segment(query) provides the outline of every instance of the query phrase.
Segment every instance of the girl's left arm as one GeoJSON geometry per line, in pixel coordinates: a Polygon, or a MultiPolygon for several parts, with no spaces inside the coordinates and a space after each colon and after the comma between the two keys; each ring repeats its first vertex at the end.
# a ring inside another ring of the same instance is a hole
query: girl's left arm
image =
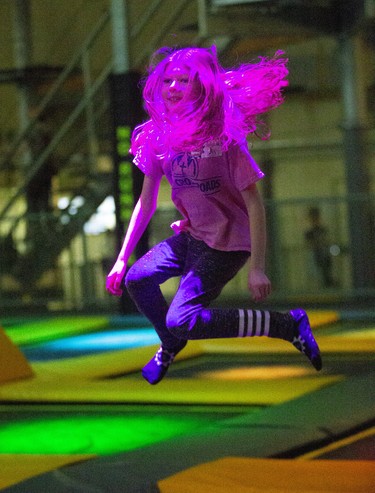
{"type": "Polygon", "coordinates": [[[241,192],[247,208],[250,222],[251,252],[248,286],[254,300],[261,301],[268,297],[271,291],[271,283],[265,272],[266,233],[266,224],[265,211],[262,198],[255,184],[251,184],[248,188],[241,192]]]}

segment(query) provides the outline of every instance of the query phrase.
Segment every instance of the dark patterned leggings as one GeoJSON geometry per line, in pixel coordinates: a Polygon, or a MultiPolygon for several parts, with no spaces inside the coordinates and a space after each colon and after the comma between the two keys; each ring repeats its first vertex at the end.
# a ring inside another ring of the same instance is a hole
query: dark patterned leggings
{"type": "Polygon", "coordinates": [[[181,340],[218,338],[239,336],[239,321],[240,317],[238,309],[208,309],[209,304],[219,295],[223,288],[245,264],[249,256],[248,251],[228,252],[211,249],[204,242],[195,239],[186,233],[181,233],[165,240],[154,247],[131,267],[126,276],[125,282],[128,292],[138,308],[153,324],[164,348],[173,349],[181,345],[181,340]],[[170,278],[181,275],[179,287],[169,307],[160,289],[160,285],[170,278]]]}

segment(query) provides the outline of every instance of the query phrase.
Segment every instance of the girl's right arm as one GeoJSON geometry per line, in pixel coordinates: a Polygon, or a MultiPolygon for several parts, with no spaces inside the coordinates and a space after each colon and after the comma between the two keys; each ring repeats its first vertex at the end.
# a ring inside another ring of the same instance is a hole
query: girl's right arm
{"type": "Polygon", "coordinates": [[[112,269],[107,276],[106,285],[107,291],[113,295],[120,296],[123,290],[121,283],[126,271],[127,264],[130,257],[151,219],[156,209],[157,201],[161,178],[155,178],[145,175],[141,195],[133,211],[125,237],[123,244],[116,261],[112,269]]]}

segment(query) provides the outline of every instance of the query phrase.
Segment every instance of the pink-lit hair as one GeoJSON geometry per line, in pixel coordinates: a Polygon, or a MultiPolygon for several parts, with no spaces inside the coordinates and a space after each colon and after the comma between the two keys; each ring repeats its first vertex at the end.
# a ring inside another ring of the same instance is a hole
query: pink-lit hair
{"type": "Polygon", "coordinates": [[[170,149],[183,150],[192,150],[201,148],[208,141],[220,139],[225,149],[232,142],[241,142],[250,133],[255,133],[260,125],[259,116],[277,107],[283,102],[282,89],[288,84],[285,79],[288,73],[286,66],[287,62],[282,52],[277,52],[273,58],[262,57],[257,62],[244,64],[237,68],[226,71],[220,65],[217,59],[215,46],[210,49],[190,47],[176,50],[165,48],[157,51],[153,56],[143,91],[145,107],[150,117],[149,121],[134,130],[132,145],[133,154],[147,141],[153,148],[157,155],[164,156],[170,149]],[[169,64],[185,65],[189,72],[190,82],[194,82],[198,88],[195,99],[182,106],[177,119],[170,119],[161,94],[164,72],[169,64]]]}

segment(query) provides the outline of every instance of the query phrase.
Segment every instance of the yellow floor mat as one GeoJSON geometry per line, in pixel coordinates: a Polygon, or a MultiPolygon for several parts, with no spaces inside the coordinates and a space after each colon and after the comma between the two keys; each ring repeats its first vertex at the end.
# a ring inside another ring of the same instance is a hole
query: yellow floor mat
{"type": "Polygon", "coordinates": [[[156,387],[151,386],[140,377],[126,380],[89,381],[78,378],[71,378],[51,379],[45,374],[36,377],[33,381],[21,382],[0,387],[0,401],[5,402],[78,402],[93,403],[97,402],[108,403],[164,403],[177,404],[264,405],[278,404],[301,396],[337,382],[343,377],[336,376],[314,376],[310,377],[281,379],[265,381],[261,380],[236,381],[203,379],[166,379],[156,387]]]}
{"type": "MultiPolygon", "coordinates": [[[[204,352],[213,353],[244,353],[273,354],[287,353],[298,354],[293,346],[288,342],[276,339],[262,337],[260,338],[236,339],[224,340],[226,339],[212,340],[207,340],[202,343],[202,348],[204,352]]],[[[320,348],[322,355],[324,368],[324,352],[349,353],[362,352],[364,353],[375,352],[375,338],[368,334],[347,333],[344,338],[342,334],[334,335],[326,335],[322,332],[316,331],[315,336],[320,348]]]]}
{"type": "MultiPolygon", "coordinates": [[[[8,401],[21,402],[116,402],[139,403],[145,402],[160,403],[212,404],[261,405],[277,404],[317,390],[322,387],[335,383],[343,377],[337,376],[323,376],[311,369],[310,375],[299,378],[289,378],[266,381],[253,379],[236,381],[216,380],[200,378],[165,379],[155,388],[144,381],[139,372],[140,368],[156,352],[157,346],[132,349],[49,362],[33,363],[34,378],[7,384],[0,386],[0,400],[4,402],[8,401]],[[104,377],[137,371],[135,378],[119,379],[103,379],[104,377]]],[[[206,354],[221,352],[223,341],[191,341],[181,354],[176,357],[178,361],[206,354]]],[[[255,341],[249,338],[241,341],[242,352],[259,352],[259,344],[269,343],[268,351],[272,351],[277,345],[275,340],[271,339],[255,341]]],[[[234,340],[226,341],[225,350],[236,352],[238,342],[234,340]]],[[[297,354],[296,350],[288,343],[280,340],[280,347],[284,350],[290,347],[297,354]]],[[[308,363],[302,360],[301,364],[310,370],[308,363]]]]}
{"type": "Polygon", "coordinates": [[[6,488],[36,476],[59,468],[63,466],[90,459],[96,456],[92,455],[46,455],[0,454],[0,488],[6,488]]]}
{"type": "MultiPolygon", "coordinates": [[[[257,404],[268,405],[287,401],[336,382],[343,377],[337,376],[325,376],[312,370],[305,359],[290,343],[270,338],[247,338],[245,339],[225,339],[198,341],[191,341],[176,359],[180,361],[206,354],[230,353],[269,354],[292,353],[296,355],[296,360],[301,367],[311,370],[311,374],[300,378],[286,378],[267,381],[254,379],[242,380],[215,380],[208,378],[164,379],[156,388],[147,384],[141,377],[139,371],[155,352],[158,346],[151,346],[46,362],[32,363],[32,369],[36,375],[31,379],[0,385],[0,400],[24,402],[30,401],[71,402],[128,402],[135,403],[150,402],[154,403],[257,404]],[[102,380],[110,376],[125,374],[136,372],[135,378],[102,380]]],[[[375,351],[375,338],[359,337],[324,336],[324,331],[318,332],[317,338],[324,357],[324,352],[364,352],[375,351]]],[[[309,311],[312,327],[335,321],[339,317],[336,312],[309,311]]]]}
{"type": "MultiPolygon", "coordinates": [[[[289,378],[266,381],[262,380],[227,381],[200,378],[166,379],[156,386],[149,385],[139,374],[140,367],[154,354],[157,346],[131,349],[58,361],[51,363],[33,363],[34,378],[7,384],[0,386],[0,401],[31,402],[35,401],[54,402],[141,402],[163,403],[244,404],[274,404],[287,401],[336,382],[342,378],[335,376],[321,376],[312,370],[312,376],[300,378],[289,378]],[[99,379],[105,376],[131,372],[136,370],[137,374],[134,378],[120,379],[99,379]]],[[[192,341],[176,359],[180,361],[209,353],[204,342],[192,341]]],[[[242,341],[243,351],[252,346],[251,340],[242,341]]],[[[217,348],[220,352],[220,342],[217,348]]],[[[284,343],[288,348],[289,344],[284,343]]]]}
{"type": "MultiPolygon", "coordinates": [[[[32,368],[39,375],[46,373],[57,376],[66,375],[82,378],[94,379],[129,372],[138,371],[149,359],[156,350],[158,346],[149,346],[133,349],[128,349],[84,356],[75,358],[69,358],[45,362],[33,363],[32,368]]],[[[289,343],[268,338],[249,338],[247,339],[227,339],[196,341],[191,341],[182,353],[178,355],[177,360],[195,357],[205,353],[218,352],[241,352],[264,353],[297,351],[289,343]]],[[[317,327],[322,324],[326,324],[338,320],[338,312],[308,311],[312,327],[317,327]]],[[[340,341],[342,346],[347,347],[349,342],[340,341]]],[[[104,321],[99,318],[100,323],[104,321]]]]}
{"type": "Polygon", "coordinates": [[[355,334],[348,334],[344,337],[340,335],[336,336],[323,336],[317,339],[324,359],[324,352],[339,353],[371,353],[375,352],[375,338],[364,335],[360,336],[355,334]]]}
{"type": "Polygon", "coordinates": [[[365,328],[351,332],[342,334],[341,337],[357,338],[368,339],[375,339],[375,327],[371,327],[369,328],[365,328]]]}
{"type": "Polygon", "coordinates": [[[311,327],[315,328],[337,322],[340,318],[338,311],[328,310],[307,310],[311,326],[311,327]]]}
{"type": "Polygon", "coordinates": [[[375,468],[372,461],[335,461],[331,460],[321,461],[297,461],[293,460],[230,458],[226,458],[197,466],[158,482],[160,493],[227,493],[232,491],[236,493],[302,493],[327,493],[331,492],[354,493],[369,493],[375,490],[375,468]]]}

